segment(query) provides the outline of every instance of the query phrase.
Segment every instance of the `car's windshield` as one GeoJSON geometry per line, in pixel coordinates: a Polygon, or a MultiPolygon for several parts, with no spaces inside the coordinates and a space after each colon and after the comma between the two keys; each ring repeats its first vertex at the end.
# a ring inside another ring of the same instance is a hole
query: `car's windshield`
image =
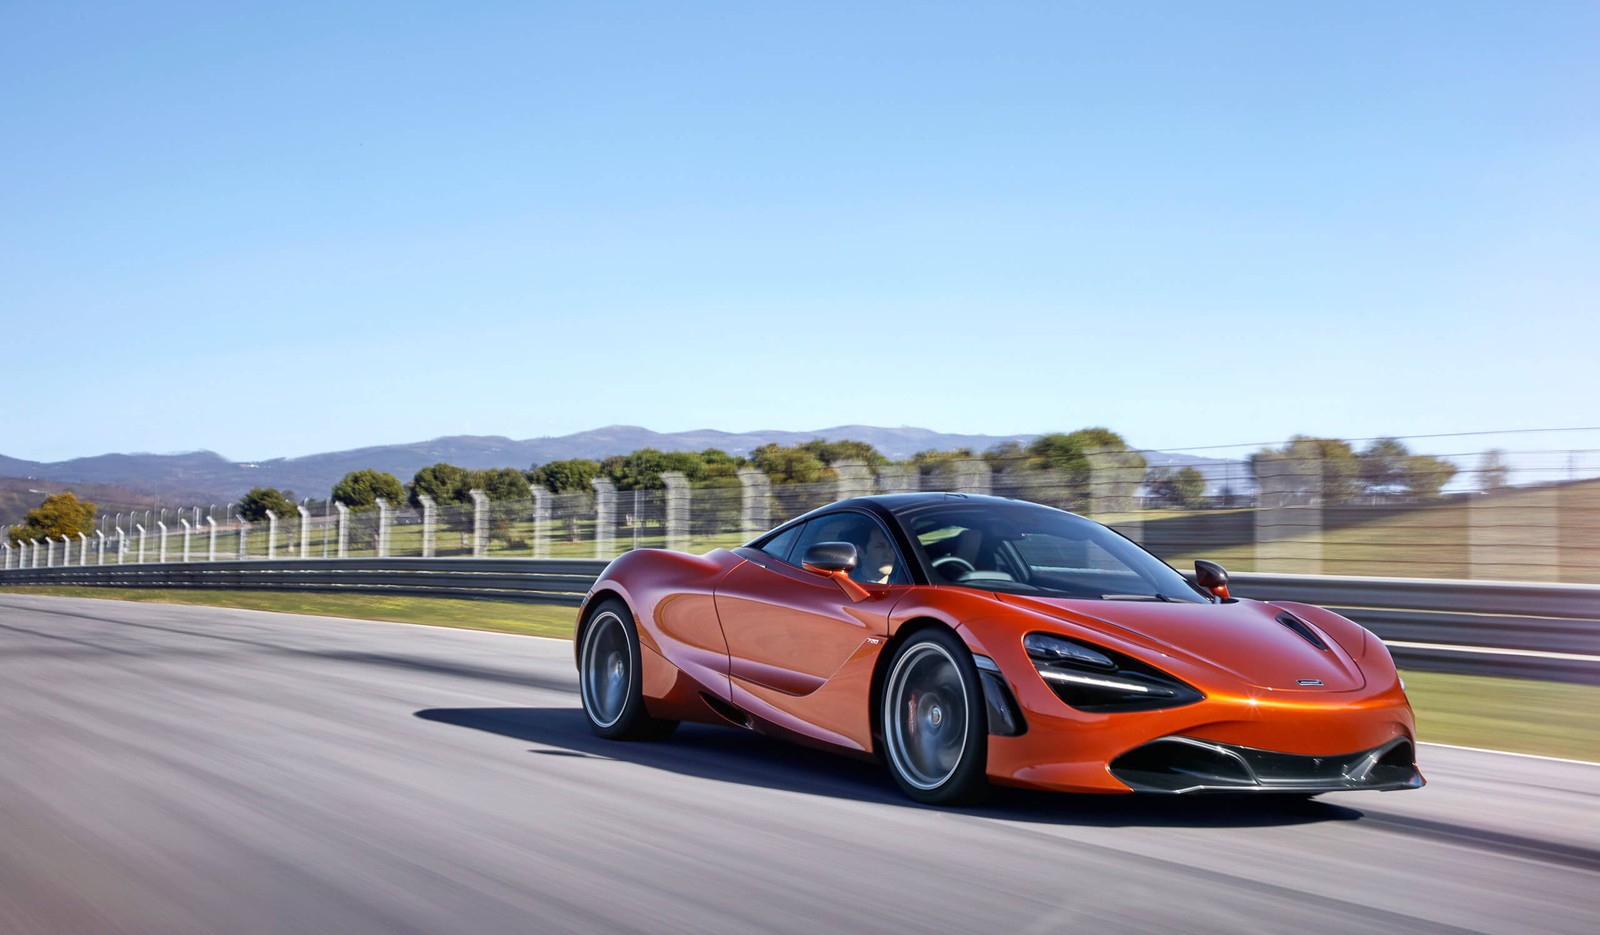
{"type": "Polygon", "coordinates": [[[932,569],[934,583],[1051,597],[1202,602],[1209,600],[1174,570],[1117,533],[1097,523],[1056,509],[1021,502],[941,505],[912,512],[903,519],[932,569]]]}

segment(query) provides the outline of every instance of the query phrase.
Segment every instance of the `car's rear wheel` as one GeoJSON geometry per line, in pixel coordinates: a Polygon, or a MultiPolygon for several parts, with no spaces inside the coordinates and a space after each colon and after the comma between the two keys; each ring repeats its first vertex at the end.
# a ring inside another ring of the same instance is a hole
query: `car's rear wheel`
{"type": "Polygon", "coordinates": [[[636,626],[630,610],[621,600],[613,598],[600,603],[591,614],[584,628],[579,665],[580,692],[583,708],[594,731],[604,738],[624,740],[658,739],[671,733],[678,722],[652,718],[645,708],[641,687],[641,660],[636,626]]]}
{"type": "Polygon", "coordinates": [[[943,805],[964,804],[979,800],[987,791],[985,773],[987,746],[982,690],[970,652],[953,633],[932,628],[916,634],[898,648],[884,683],[881,714],[885,758],[897,783],[908,796],[923,803],[943,805]]]}

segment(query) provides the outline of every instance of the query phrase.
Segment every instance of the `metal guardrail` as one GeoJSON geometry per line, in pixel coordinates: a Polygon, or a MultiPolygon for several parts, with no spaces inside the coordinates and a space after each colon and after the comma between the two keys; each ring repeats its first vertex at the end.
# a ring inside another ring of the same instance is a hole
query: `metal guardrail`
{"type": "MultiPolygon", "coordinates": [[[[1359,622],[1383,638],[1402,667],[1426,670],[1525,677],[1600,684],[1600,586],[1585,585],[1240,573],[1230,577],[1235,596],[1269,600],[1292,600],[1326,606],[1359,622]]],[[[0,585],[57,585],[353,592],[497,599],[576,605],[607,563],[601,560],[362,558],[261,560],[220,563],[163,563],[0,570],[0,585]]]]}

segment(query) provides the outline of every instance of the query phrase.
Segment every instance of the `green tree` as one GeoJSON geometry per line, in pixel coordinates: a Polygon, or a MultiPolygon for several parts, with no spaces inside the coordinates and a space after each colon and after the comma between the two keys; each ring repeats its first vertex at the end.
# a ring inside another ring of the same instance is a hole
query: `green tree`
{"type": "Polygon", "coordinates": [[[398,505],[406,499],[405,491],[398,479],[391,474],[373,469],[362,469],[347,473],[332,489],[332,498],[355,510],[360,510],[374,507],[380,498],[393,505],[398,505]]]}
{"type": "Polygon", "coordinates": [[[751,464],[768,475],[774,484],[813,483],[821,480],[829,474],[827,465],[813,453],[796,446],[780,446],[772,442],[754,449],[751,454],[751,464]]]}
{"type": "Polygon", "coordinates": [[[265,520],[269,510],[279,518],[297,517],[298,513],[294,504],[283,492],[277,489],[256,487],[252,489],[239,500],[239,516],[251,522],[259,522],[265,520]]]}
{"type": "Polygon", "coordinates": [[[701,452],[699,456],[704,466],[700,482],[703,486],[740,486],[737,477],[738,470],[748,464],[747,460],[715,448],[708,448],[701,452]]]}
{"type": "MultiPolygon", "coordinates": [[[[468,489],[477,489],[483,491],[491,501],[526,500],[531,496],[526,475],[512,467],[470,471],[467,480],[468,489]]],[[[465,494],[467,500],[470,501],[470,494],[465,494]]]]}
{"type": "Polygon", "coordinates": [[[704,473],[705,465],[701,455],[694,452],[664,452],[651,448],[643,448],[625,455],[607,458],[601,465],[602,472],[612,480],[620,490],[659,489],[665,486],[660,474],[670,471],[682,472],[691,482],[700,479],[704,473]]]}
{"type": "Polygon", "coordinates": [[[1505,452],[1501,449],[1491,449],[1483,453],[1477,469],[1480,489],[1490,490],[1504,487],[1508,484],[1510,469],[1504,458],[1505,452]]]}
{"type": "Polygon", "coordinates": [[[1206,482],[1202,473],[1192,466],[1186,466],[1177,472],[1173,481],[1176,497],[1181,504],[1191,508],[1200,505],[1204,500],[1206,482]]]}
{"type": "Polygon", "coordinates": [[[882,455],[869,443],[853,440],[826,441],[822,440],[810,440],[797,446],[799,450],[808,452],[825,464],[832,465],[844,461],[858,461],[873,467],[888,463],[888,459],[882,455]]]}
{"type": "Polygon", "coordinates": [[[1018,472],[1028,469],[1030,457],[1022,445],[1014,441],[1006,441],[986,450],[981,457],[995,473],[1018,472]]]}
{"type": "Polygon", "coordinates": [[[567,460],[553,461],[537,467],[531,471],[530,480],[555,493],[568,492],[590,492],[592,489],[590,481],[601,474],[601,463],[590,459],[576,458],[567,460]]]}
{"type": "Polygon", "coordinates": [[[469,472],[464,468],[441,462],[418,470],[408,488],[408,502],[414,507],[421,508],[420,495],[428,495],[438,504],[462,503],[468,502],[469,472]]]}
{"type": "Polygon", "coordinates": [[[80,534],[88,535],[95,531],[94,522],[96,507],[93,502],[79,499],[70,491],[47,496],[41,505],[28,512],[20,525],[11,527],[9,534],[13,542],[23,542],[32,539],[59,539],[64,536],[75,537],[80,534]]]}
{"type": "Polygon", "coordinates": [[[1368,493],[1380,493],[1406,486],[1406,461],[1411,455],[1407,447],[1394,437],[1374,439],[1358,456],[1360,477],[1368,493]]]}
{"type": "Polygon", "coordinates": [[[1456,474],[1459,470],[1455,464],[1445,459],[1426,455],[1412,455],[1405,459],[1403,467],[1404,482],[1413,496],[1435,496],[1456,474]]]}
{"type": "Polygon", "coordinates": [[[1282,448],[1261,450],[1251,455],[1250,461],[1259,478],[1267,464],[1276,464],[1286,469],[1282,493],[1304,495],[1319,494],[1326,503],[1343,503],[1362,492],[1360,461],[1349,443],[1342,440],[1295,435],[1282,448]],[[1319,476],[1320,484],[1313,483],[1312,479],[1319,476]]]}

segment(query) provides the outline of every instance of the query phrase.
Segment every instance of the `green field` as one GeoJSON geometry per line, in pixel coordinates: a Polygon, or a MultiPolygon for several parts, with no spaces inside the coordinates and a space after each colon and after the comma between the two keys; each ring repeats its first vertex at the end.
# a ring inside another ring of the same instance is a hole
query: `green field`
{"type": "MultiPolygon", "coordinates": [[[[1409,671],[1404,674],[1418,721],[1419,740],[1595,761],[1600,761],[1600,687],[1541,681],[1409,671]]],[[[0,593],[52,595],[215,606],[364,619],[570,638],[575,620],[575,608],[499,601],[277,592],[244,592],[68,587],[14,587],[0,589],[0,593]]]]}

